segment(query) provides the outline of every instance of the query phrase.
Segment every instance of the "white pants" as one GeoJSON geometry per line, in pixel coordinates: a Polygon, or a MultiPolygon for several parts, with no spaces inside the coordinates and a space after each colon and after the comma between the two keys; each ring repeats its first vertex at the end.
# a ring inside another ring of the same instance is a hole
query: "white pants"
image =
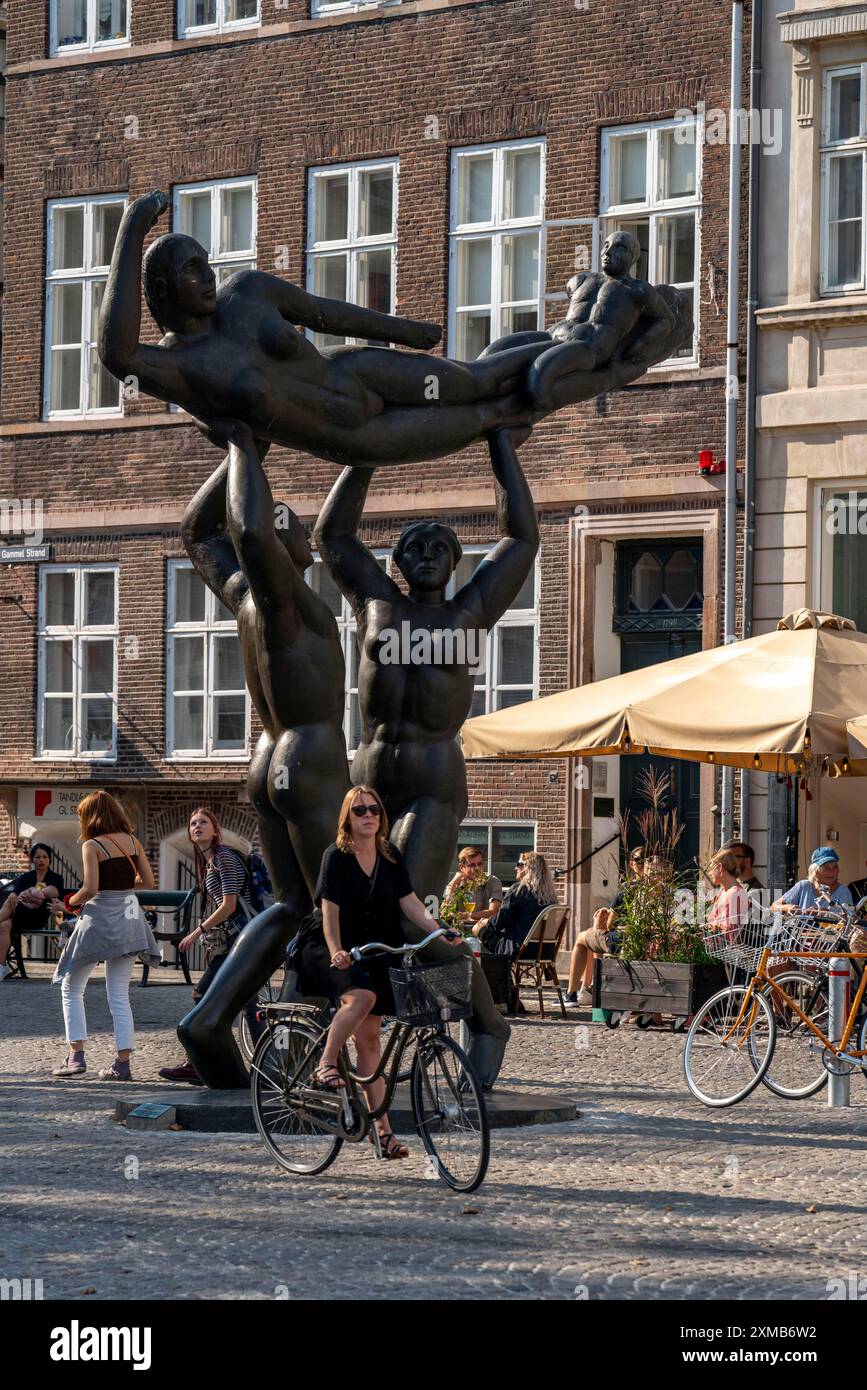
{"type": "MultiPolygon", "coordinates": [[[[117,1051],[134,1048],[134,1026],[129,994],[129,988],[136,957],[124,956],[105,962],[106,993],[113,1022],[117,1051]]],[[[63,977],[61,984],[62,1002],[67,1043],[88,1038],[84,1002],[85,985],[97,964],[93,963],[71,972],[63,977]]]]}

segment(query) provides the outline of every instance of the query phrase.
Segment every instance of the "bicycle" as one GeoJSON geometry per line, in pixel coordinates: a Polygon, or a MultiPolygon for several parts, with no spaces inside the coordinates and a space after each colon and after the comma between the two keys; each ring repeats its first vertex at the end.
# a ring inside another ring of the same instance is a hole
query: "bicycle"
{"type": "Polygon", "coordinates": [[[708,999],[696,1014],[688,1032],[684,1054],[686,1083],[697,1099],[714,1108],[728,1107],[749,1096],[761,1082],[783,1098],[800,1099],[814,1094],[826,1083],[828,1074],[837,1067],[860,1066],[867,1076],[867,1045],[867,1013],[863,1012],[867,972],[863,968],[840,1041],[828,1039],[828,991],[826,978],[806,969],[781,970],[770,962],[827,961],[837,955],[855,962],[867,960],[865,953],[842,950],[851,928],[859,924],[858,909],[833,912],[812,910],[769,933],[760,924],[746,924],[737,934],[713,933],[705,937],[708,953],[752,974],[745,984],[731,984],[708,999]],[[816,941],[817,929],[830,925],[836,927],[834,938],[816,941]],[[848,1050],[860,1014],[859,1049],[848,1050]]]}
{"type": "Polygon", "coordinates": [[[465,956],[437,964],[416,964],[413,957],[446,931],[439,927],[418,943],[394,947],[374,941],[349,952],[357,962],[372,953],[401,956],[401,967],[390,971],[397,1017],[375,1073],[362,1077],[353,1070],[344,1047],[336,1065],[345,1085],[336,1092],[321,1089],[311,1082],[321,1063],[326,1034],[335,1009],[303,1004],[266,1004],[261,1011],[268,1026],[254,1054],[251,1073],[253,1110],[258,1132],[272,1156],[288,1172],[310,1176],[322,1173],[334,1162],[344,1142],[360,1143],[370,1134],[379,1154],[381,1145],[374,1122],[388,1111],[401,1074],[404,1053],[414,1041],[416,1050],[410,1071],[410,1095],[415,1128],[439,1178],[456,1191],[471,1192],[483,1182],[489,1162],[489,1126],[483,1091],[467,1056],[447,1032],[446,1023],[471,1015],[472,962],[465,956]],[[383,1101],[371,1111],[362,1088],[383,1077],[387,1083],[383,1101]]]}
{"type": "MultiPolygon", "coordinates": [[[[283,988],[285,973],[285,967],[281,965],[260,988],[257,995],[257,1003],[260,1009],[266,1005],[278,1002],[283,988]]],[[[235,1026],[237,1030],[239,1047],[246,1061],[251,1062],[255,1052],[257,1040],[253,1038],[250,1022],[246,1012],[242,1010],[235,1020],[235,1026]]]]}

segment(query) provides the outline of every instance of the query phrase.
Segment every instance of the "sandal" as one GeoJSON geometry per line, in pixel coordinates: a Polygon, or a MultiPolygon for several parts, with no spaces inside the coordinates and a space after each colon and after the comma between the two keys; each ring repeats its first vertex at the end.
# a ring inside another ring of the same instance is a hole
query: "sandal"
{"type": "Polygon", "coordinates": [[[403,1159],[409,1157],[409,1148],[401,1142],[393,1132],[382,1133],[378,1134],[378,1145],[372,1131],[370,1135],[370,1142],[374,1145],[377,1157],[389,1160],[403,1159]]]}
{"type": "Polygon", "coordinates": [[[336,1066],[325,1065],[317,1069],[311,1079],[311,1084],[314,1088],[331,1092],[335,1092],[345,1089],[345,1084],[336,1066]]]}

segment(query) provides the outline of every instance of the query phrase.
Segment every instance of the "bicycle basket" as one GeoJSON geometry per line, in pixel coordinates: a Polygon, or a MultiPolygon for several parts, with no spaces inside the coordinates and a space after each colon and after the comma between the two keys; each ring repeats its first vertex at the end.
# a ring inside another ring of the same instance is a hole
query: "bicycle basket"
{"type": "Polygon", "coordinates": [[[395,1016],[403,1022],[417,1026],[426,1026],[448,1021],[464,1019],[471,1015],[472,961],[464,956],[442,963],[424,963],[405,968],[391,968],[389,974],[395,1001],[395,1016]]]}
{"type": "MultiPolygon", "coordinates": [[[[770,948],[772,955],[769,959],[769,963],[779,954],[797,949],[809,930],[815,933],[815,922],[811,926],[799,918],[789,918],[767,925],[760,922],[745,922],[727,931],[715,927],[711,930],[703,929],[704,947],[710,956],[726,964],[753,971],[758,968],[761,956],[765,948],[770,948]]],[[[809,944],[801,945],[801,949],[810,949],[809,944]]]]}

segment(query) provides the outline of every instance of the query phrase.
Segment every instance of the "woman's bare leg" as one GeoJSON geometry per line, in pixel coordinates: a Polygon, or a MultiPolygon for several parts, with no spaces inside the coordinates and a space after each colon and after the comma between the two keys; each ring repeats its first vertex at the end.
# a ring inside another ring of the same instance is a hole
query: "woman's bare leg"
{"type": "Polygon", "coordinates": [[[583,981],[587,963],[590,954],[588,948],[584,945],[576,942],[572,950],[567,989],[569,993],[576,993],[583,981]]]}
{"type": "Polygon", "coordinates": [[[354,988],[341,995],[340,1006],[329,1028],[320,1066],[323,1068],[335,1066],[341,1049],[350,1037],[355,1033],[369,1014],[376,1001],[376,996],[372,991],[354,988]]]}

